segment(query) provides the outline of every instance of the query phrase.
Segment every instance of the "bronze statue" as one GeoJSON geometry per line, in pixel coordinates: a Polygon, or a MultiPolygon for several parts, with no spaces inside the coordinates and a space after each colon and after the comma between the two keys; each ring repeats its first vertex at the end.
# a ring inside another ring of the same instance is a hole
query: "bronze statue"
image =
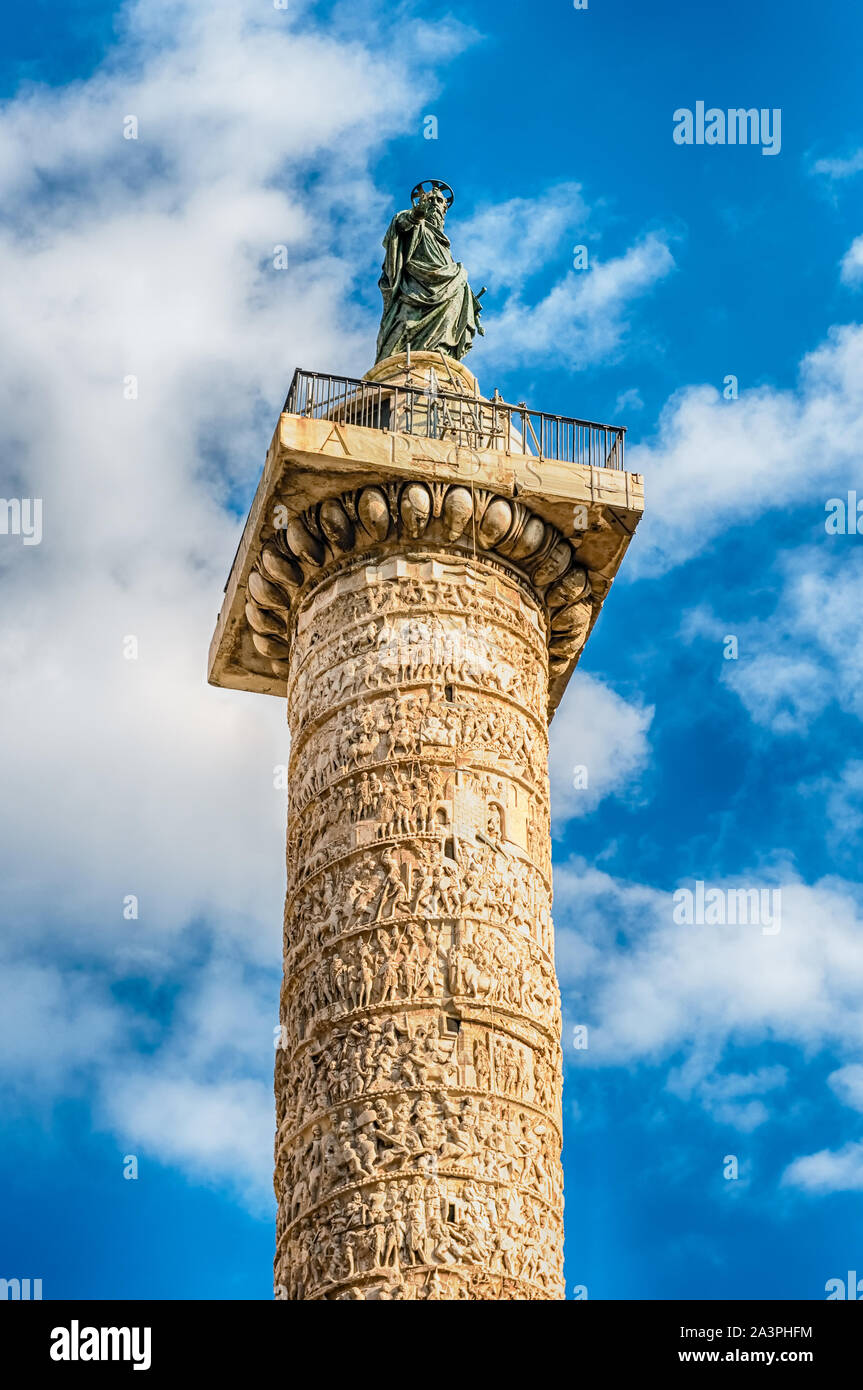
{"type": "Polygon", "coordinates": [[[406,349],[440,351],[460,361],[470,349],[474,335],[485,333],[479,322],[481,309],[480,298],[471,291],[463,265],[453,260],[449,240],[444,231],[444,218],[455,197],[449,185],[438,180],[428,180],[416,186],[411,195],[412,208],[395,214],[382,241],[386,253],[379,283],[384,305],[377,345],[377,361],[406,349]]]}

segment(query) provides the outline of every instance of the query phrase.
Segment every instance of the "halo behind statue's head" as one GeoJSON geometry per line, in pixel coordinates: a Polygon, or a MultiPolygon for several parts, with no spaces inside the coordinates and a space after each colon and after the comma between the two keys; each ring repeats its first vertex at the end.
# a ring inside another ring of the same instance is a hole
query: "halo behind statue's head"
{"type": "Polygon", "coordinates": [[[411,202],[413,207],[418,207],[425,203],[433,193],[438,192],[444,197],[447,212],[454,202],[454,192],[448,184],[439,180],[431,179],[419,182],[411,192],[411,202]]]}

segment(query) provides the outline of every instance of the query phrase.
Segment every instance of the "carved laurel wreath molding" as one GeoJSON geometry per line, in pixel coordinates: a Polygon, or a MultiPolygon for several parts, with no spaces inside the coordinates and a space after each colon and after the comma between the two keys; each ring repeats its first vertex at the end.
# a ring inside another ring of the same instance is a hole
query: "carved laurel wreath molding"
{"type": "Polygon", "coordinates": [[[245,612],[255,649],[270,661],[273,672],[282,678],[288,675],[290,607],[303,587],[351,552],[375,547],[400,538],[442,540],[470,553],[472,549],[501,556],[529,579],[548,612],[549,673],[553,677],[564,671],[584,644],[592,613],[588,572],[576,562],[573,547],[558,529],[519,502],[487,491],[454,484],[409,481],[370,485],[326,499],[294,517],[265,545],[248,578],[245,612]]]}

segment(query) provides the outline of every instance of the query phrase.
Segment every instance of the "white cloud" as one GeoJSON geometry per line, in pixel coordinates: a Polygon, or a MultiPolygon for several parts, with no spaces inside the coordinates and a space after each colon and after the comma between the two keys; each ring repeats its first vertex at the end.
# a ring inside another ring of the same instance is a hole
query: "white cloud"
{"type": "Polygon", "coordinates": [[[238,984],[244,968],[278,965],[284,872],[284,795],[273,788],[273,766],[287,760],[286,714],[279,701],[211,689],[205,681],[207,649],[240,527],[227,502],[246,509],[294,364],[362,372],[371,361],[378,316],[350,299],[358,275],[373,285],[392,196],[376,189],[368,167],[383,140],[416,128],[436,83],[434,65],[470,40],[469,32],[448,20],[433,26],[369,6],[327,31],[301,15],[251,3],[147,0],[126,9],[119,45],[94,77],[61,90],[33,86],[4,105],[0,122],[2,336],[13,347],[0,390],[0,443],[9,466],[2,493],[44,499],[44,540],[38,547],[0,536],[4,599],[0,648],[0,751],[6,810],[0,841],[14,998],[1,1064],[48,1103],[79,1075],[95,1084],[98,1114],[164,1158],[254,1185],[268,1161],[272,1121],[269,1081],[277,990],[238,984]],[[117,988],[134,976],[170,982],[183,998],[183,1042],[117,988]],[[219,979],[187,965],[191,939],[218,941],[219,979]],[[140,641],[139,660],[124,661],[121,643],[131,633],[140,641]],[[289,270],[272,268],[276,244],[289,246],[289,270]],[[139,897],[138,920],[123,920],[123,898],[139,897]],[[138,140],[122,138],[128,114],[138,117],[138,140]],[[137,377],[138,399],[123,399],[124,377],[137,377]],[[146,1068],[134,1059],[140,1041],[152,1051],[146,1068]]]}
{"type": "Polygon", "coordinates": [[[863,1113],[863,1064],[851,1064],[835,1071],[828,1078],[828,1083],[844,1105],[863,1113]]]}
{"type": "Polygon", "coordinates": [[[615,795],[631,798],[639,793],[641,776],[649,756],[648,733],[654,712],[653,708],[626,701],[607,685],[586,673],[576,672],[568,688],[566,697],[555,715],[550,728],[549,770],[554,828],[560,829],[566,821],[590,813],[606,796],[615,795]],[[576,788],[574,774],[575,768],[580,769],[576,788]]]}
{"type": "MultiPolygon", "coordinates": [[[[264,971],[250,967],[239,944],[232,947],[215,937],[208,960],[186,974],[171,1012],[158,1028],[151,1022],[147,1061],[134,1052],[135,1035],[128,1037],[113,1059],[106,1059],[98,1076],[97,1122],[111,1126],[126,1151],[156,1155],[163,1162],[180,1164],[199,1178],[229,1183],[255,1211],[268,1208],[272,1201],[270,1154],[273,1128],[272,1069],[278,1024],[278,979],[276,970],[264,971]]],[[[152,974],[176,985],[180,983],[168,960],[150,964],[152,974]]]]}
{"type": "Polygon", "coordinates": [[[180,1165],[200,1179],[228,1184],[256,1212],[271,1203],[272,1070],[278,1019],[278,971],[251,967],[239,943],[232,948],[215,933],[198,935],[197,950],[176,946],[170,951],[142,945],[135,956],[121,942],[116,962],[66,950],[56,941],[57,964],[46,965],[12,957],[3,961],[4,1008],[0,1014],[0,1069],[6,1089],[18,1106],[31,1105],[48,1113],[59,1097],[80,1096],[90,1101],[94,1127],[112,1130],[122,1151],[180,1165]],[[209,952],[203,964],[196,957],[209,952]]]}
{"type": "Polygon", "coordinates": [[[3,1007],[0,1011],[0,1061],[4,1084],[24,1100],[60,1090],[67,1095],[79,1089],[97,1058],[113,1055],[124,1042],[124,1017],[103,981],[92,976],[86,969],[42,963],[35,959],[17,958],[10,953],[2,959],[3,1007]]]}
{"type": "Polygon", "coordinates": [[[850,759],[833,779],[821,779],[814,784],[815,788],[826,792],[825,810],[832,838],[847,847],[852,846],[863,828],[863,762],[859,759],[850,759]]]}
{"type": "Polygon", "coordinates": [[[780,1066],[761,1067],[753,1072],[742,1074],[733,1072],[704,1076],[697,1058],[680,1068],[670,1070],[667,1081],[668,1090],[683,1099],[697,1098],[717,1123],[732,1126],[742,1132],[749,1133],[769,1119],[769,1109],[762,1097],[770,1092],[785,1087],[788,1079],[787,1068],[780,1066]]]}
{"type": "Polygon", "coordinates": [[[558,973],[564,998],[565,1038],[576,1021],[590,1025],[590,1048],[569,1056],[573,1065],[600,1066],[675,1062],[668,1084],[679,1094],[691,1095],[717,1117],[746,1129],[762,1122],[770,1110],[762,1097],[785,1082],[781,1067],[756,1067],[744,1077],[723,1070],[735,1049],[781,1042],[797,1049],[802,1061],[824,1050],[853,1066],[863,1054],[863,1025],[858,1004],[863,981],[863,915],[857,886],[830,878],[808,886],[787,873],[737,874],[733,881],[712,880],[719,887],[751,888],[778,881],[781,885],[781,931],[771,936],[752,926],[682,926],[672,921],[673,895],[641,884],[624,882],[575,860],[554,870],[558,973]]]}
{"type": "Polygon", "coordinates": [[[653,289],[675,266],[666,236],[651,231],[618,256],[602,262],[594,257],[588,271],[567,270],[537,302],[530,302],[517,291],[510,295],[494,321],[494,334],[483,354],[493,364],[507,367],[533,362],[549,354],[575,370],[617,358],[630,327],[630,305],[653,289]]]}
{"type": "Polygon", "coordinates": [[[630,306],[650,291],[675,268],[667,234],[647,233],[618,256],[603,261],[596,252],[601,238],[602,202],[589,206],[578,183],[560,183],[531,198],[518,197],[480,208],[472,217],[453,227],[454,251],[468,269],[475,291],[485,284],[490,291],[484,302],[490,334],[481,347],[483,362],[502,367],[534,362],[549,353],[577,369],[618,356],[630,328],[630,306]],[[573,268],[575,246],[587,248],[588,268],[573,268]]]}
{"type": "MultiPolygon", "coordinates": [[[[752,721],[776,734],[802,734],[832,705],[863,719],[863,553],[855,548],[856,537],[825,535],[820,546],[799,547],[779,558],[776,604],[768,618],[730,624],[738,641],[738,659],[723,662],[722,682],[738,696],[752,721]]],[[[703,605],[686,613],[681,625],[681,636],[688,642],[699,636],[721,641],[729,626],[703,605]]],[[[836,821],[854,813],[853,802],[860,782],[852,765],[832,793],[832,806],[836,821]]]]}
{"type": "Polygon", "coordinates": [[[614,411],[615,419],[619,415],[626,411],[636,411],[644,408],[644,403],[637,388],[629,388],[618,395],[614,407],[614,411]]]}
{"type": "Polygon", "coordinates": [[[813,163],[811,172],[816,175],[824,177],[832,181],[841,181],[854,176],[863,169],[863,149],[859,149],[849,156],[845,157],[833,157],[821,158],[813,163]]]}
{"type": "Polygon", "coordinates": [[[863,280],[863,236],[858,236],[852,243],[842,260],[840,268],[840,276],[843,282],[849,285],[856,286],[863,280]]]}
{"type": "Polygon", "coordinates": [[[459,223],[456,252],[467,268],[477,289],[486,281],[490,288],[489,310],[496,309],[494,291],[497,286],[512,291],[520,289],[525,282],[554,259],[568,268],[573,260],[572,243],[574,238],[583,234],[590,223],[592,213],[584,198],[581,184],[561,182],[533,198],[514,198],[480,208],[470,219],[459,223]]]}
{"type": "Polygon", "coordinates": [[[822,1195],[834,1192],[863,1190],[863,1142],[849,1142],[837,1151],[823,1150],[810,1155],[799,1157],[790,1164],[783,1174],[783,1184],[799,1188],[812,1194],[822,1195]]]}
{"type": "MultiPolygon", "coordinates": [[[[826,1149],[796,1158],[784,1172],[782,1181],[785,1185],[795,1187],[814,1195],[822,1195],[834,1192],[863,1190],[863,1142],[850,1141],[837,1150],[826,1149]]],[[[855,1063],[841,1067],[828,1076],[828,1083],[842,1104],[863,1114],[863,1065],[855,1063]]]]}
{"type": "Polygon", "coordinates": [[[179,1164],[200,1178],[237,1184],[249,1204],[258,1210],[266,1206],[273,1127],[272,1088],[249,1080],[197,1084],[184,1075],[154,1077],[147,1073],[129,1072],[113,1100],[112,1120],[126,1150],[140,1157],[140,1149],[158,1154],[162,1162],[179,1164]]]}
{"type": "Polygon", "coordinates": [[[796,656],[774,651],[757,654],[752,659],[723,671],[723,682],[738,693],[752,721],[768,728],[775,734],[802,734],[830,702],[833,694],[829,673],[813,656],[796,656]]]}
{"type": "Polygon", "coordinates": [[[855,324],[831,328],[826,340],[801,363],[798,384],[793,390],[741,386],[738,400],[725,400],[716,385],[690,385],[675,393],[663,408],[654,440],[627,446],[627,467],[644,474],[647,505],[627,562],[629,575],[663,573],[694,557],[732,525],[751,525],[768,511],[809,500],[822,517],[825,499],[855,485],[863,446],[863,327],[855,324]]]}

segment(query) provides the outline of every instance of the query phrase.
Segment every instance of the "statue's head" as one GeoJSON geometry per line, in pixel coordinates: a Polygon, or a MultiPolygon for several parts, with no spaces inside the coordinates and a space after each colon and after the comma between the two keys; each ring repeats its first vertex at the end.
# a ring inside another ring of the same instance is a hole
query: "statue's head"
{"type": "Polygon", "coordinates": [[[422,210],[426,218],[442,226],[446,213],[452,204],[454,197],[453,191],[448,184],[439,180],[426,180],[416,185],[411,194],[411,201],[413,206],[422,210]]]}

